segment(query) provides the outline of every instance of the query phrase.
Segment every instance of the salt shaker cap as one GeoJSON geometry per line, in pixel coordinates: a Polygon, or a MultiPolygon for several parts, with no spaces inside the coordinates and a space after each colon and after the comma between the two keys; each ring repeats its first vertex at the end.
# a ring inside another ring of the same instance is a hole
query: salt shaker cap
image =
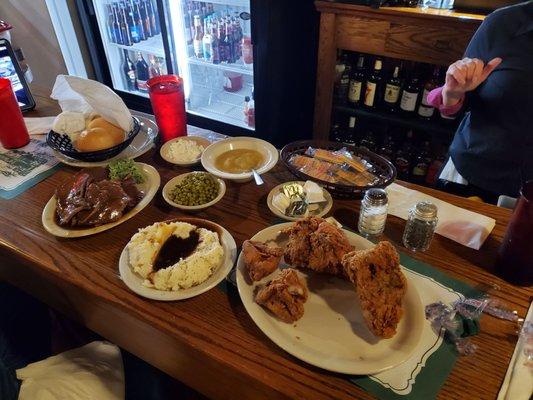
{"type": "Polygon", "coordinates": [[[388,200],[386,191],[382,189],[378,188],[373,188],[368,190],[367,190],[365,194],[365,200],[369,202],[371,205],[375,206],[379,206],[387,204],[388,200]]]}
{"type": "Polygon", "coordinates": [[[428,201],[422,201],[418,203],[417,203],[415,207],[415,213],[416,217],[417,217],[424,220],[431,220],[436,218],[437,216],[437,212],[438,210],[436,205],[428,201]]]}

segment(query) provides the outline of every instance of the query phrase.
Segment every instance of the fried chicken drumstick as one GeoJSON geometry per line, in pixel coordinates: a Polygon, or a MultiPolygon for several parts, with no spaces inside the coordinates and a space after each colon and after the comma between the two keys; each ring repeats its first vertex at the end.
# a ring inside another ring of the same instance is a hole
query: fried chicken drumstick
{"type": "Polygon", "coordinates": [[[355,285],[360,302],[364,319],[371,332],[375,335],[384,338],[390,338],[395,335],[397,326],[403,314],[402,301],[407,289],[406,279],[401,270],[398,252],[390,242],[382,241],[373,248],[368,250],[354,251],[345,255],[342,261],[346,275],[355,285]]]}
{"type": "Polygon", "coordinates": [[[304,313],[304,304],[308,297],[308,290],[304,280],[299,277],[296,270],[289,268],[280,272],[278,276],[271,281],[256,293],[255,300],[257,303],[265,307],[281,320],[287,323],[291,323],[301,318],[304,313]]]}
{"type": "Polygon", "coordinates": [[[283,254],[283,250],[278,247],[272,247],[257,241],[246,240],[243,244],[242,248],[244,259],[246,269],[252,281],[258,281],[275,271],[278,267],[280,259],[283,254]]]}
{"type": "Polygon", "coordinates": [[[308,217],[297,222],[282,232],[289,234],[289,239],[284,254],[285,261],[293,267],[308,268],[317,272],[326,273],[341,277],[346,277],[341,262],[343,256],[347,253],[353,250],[353,246],[351,246],[341,229],[321,218],[315,217],[308,217]]]}

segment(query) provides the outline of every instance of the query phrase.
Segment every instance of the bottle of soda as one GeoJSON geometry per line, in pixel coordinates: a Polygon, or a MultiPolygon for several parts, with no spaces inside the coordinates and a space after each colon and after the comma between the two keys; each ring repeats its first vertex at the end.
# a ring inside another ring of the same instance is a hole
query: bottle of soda
{"type": "Polygon", "coordinates": [[[131,36],[132,42],[135,43],[139,43],[141,40],[141,36],[138,25],[136,24],[134,16],[134,8],[132,3],[128,1],[125,5],[128,24],[131,36]]]}
{"type": "Polygon", "coordinates": [[[203,33],[201,24],[200,17],[199,15],[195,15],[194,18],[194,26],[195,30],[193,39],[193,43],[194,53],[196,57],[197,58],[202,59],[204,58],[203,47],[203,33]]]}
{"type": "Polygon", "coordinates": [[[120,8],[120,12],[119,17],[122,42],[123,45],[129,46],[133,45],[133,43],[128,22],[128,19],[126,13],[126,8],[124,3],[120,3],[119,8],[120,8]]]}
{"type": "Polygon", "coordinates": [[[150,78],[149,69],[148,65],[144,59],[141,52],[137,52],[137,60],[136,64],[137,76],[137,86],[139,91],[148,92],[148,87],[147,82],[150,78]]]}
{"type": "Polygon", "coordinates": [[[149,77],[151,78],[162,75],[161,66],[158,59],[153,55],[149,55],[149,60],[150,64],[149,69],[149,77]]]}
{"type": "Polygon", "coordinates": [[[131,91],[137,90],[137,85],[136,70],[135,66],[129,57],[128,51],[124,48],[124,59],[122,67],[123,73],[128,91],[133,92],[131,91]]]}

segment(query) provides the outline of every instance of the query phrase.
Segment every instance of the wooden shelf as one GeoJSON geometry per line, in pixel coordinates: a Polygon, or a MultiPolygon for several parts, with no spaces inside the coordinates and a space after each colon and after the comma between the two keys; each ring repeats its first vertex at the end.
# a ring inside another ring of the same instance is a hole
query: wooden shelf
{"type": "MultiPolygon", "coordinates": [[[[461,58],[472,36],[486,16],[479,14],[473,14],[451,10],[441,10],[428,8],[386,7],[375,9],[370,7],[329,1],[315,1],[316,8],[321,13],[316,86],[314,125],[314,139],[323,139],[329,137],[332,106],[336,56],[338,49],[431,64],[446,66],[461,58]]],[[[403,120],[397,120],[398,124],[408,124],[403,120]]],[[[432,127],[433,122],[424,127],[432,127]]]]}
{"type": "Polygon", "coordinates": [[[401,127],[410,128],[414,130],[427,132],[437,134],[450,139],[454,134],[457,128],[457,123],[444,124],[434,120],[426,120],[415,117],[406,116],[379,110],[369,110],[362,108],[354,108],[343,105],[334,105],[334,111],[362,118],[377,120],[395,125],[401,127]]]}

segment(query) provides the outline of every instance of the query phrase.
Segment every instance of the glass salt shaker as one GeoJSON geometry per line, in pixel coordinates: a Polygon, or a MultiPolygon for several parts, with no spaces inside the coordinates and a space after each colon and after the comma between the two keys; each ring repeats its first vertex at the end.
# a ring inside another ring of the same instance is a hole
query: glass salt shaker
{"type": "Polygon", "coordinates": [[[382,234],[384,230],[387,216],[388,206],[388,199],[385,190],[376,188],[367,190],[361,203],[361,207],[359,216],[358,229],[361,235],[365,237],[378,236],[382,234]]]}
{"type": "Polygon", "coordinates": [[[437,215],[437,207],[432,202],[423,201],[418,203],[412,208],[410,210],[403,236],[403,243],[406,248],[412,251],[425,251],[428,249],[434,234],[438,220],[437,215]]]}

